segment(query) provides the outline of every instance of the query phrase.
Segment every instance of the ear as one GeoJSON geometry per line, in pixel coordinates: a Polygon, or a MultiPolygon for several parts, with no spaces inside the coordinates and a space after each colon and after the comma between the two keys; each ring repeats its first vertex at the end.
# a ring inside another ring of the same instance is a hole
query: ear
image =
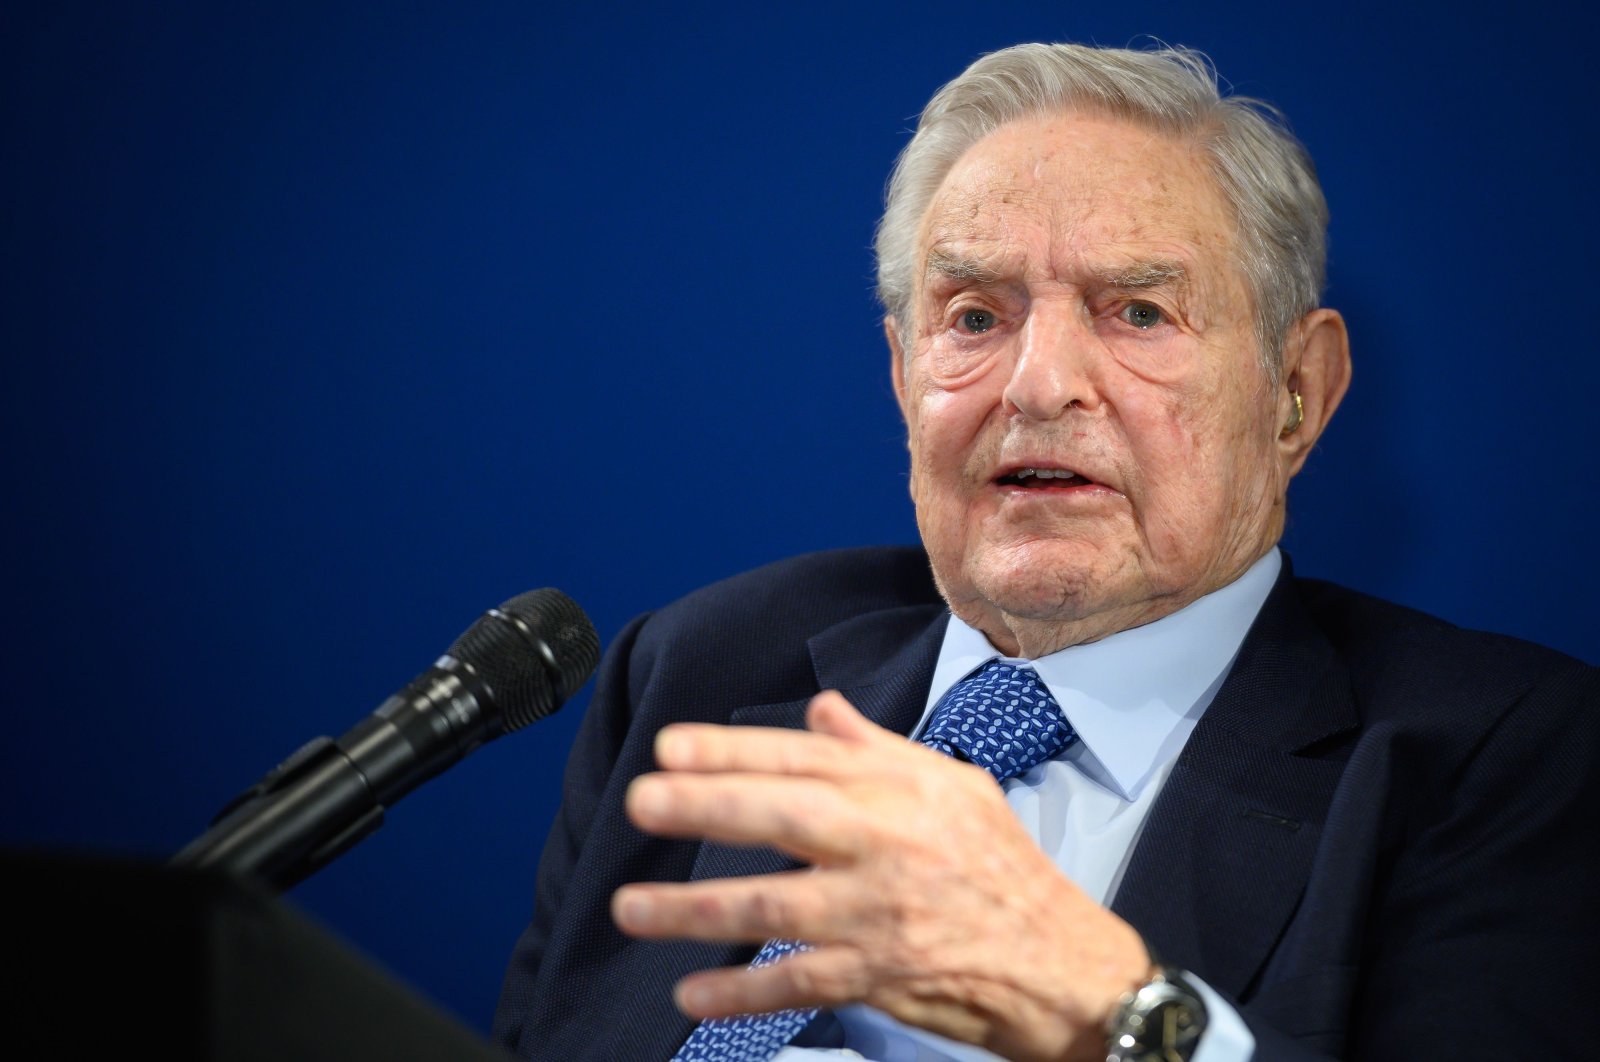
{"type": "Polygon", "coordinates": [[[1319,308],[1306,315],[1293,329],[1285,345],[1283,382],[1278,397],[1279,426],[1292,424],[1295,417],[1294,395],[1299,394],[1302,411],[1300,425],[1293,431],[1279,436],[1278,447],[1289,478],[1299,472],[1348,389],[1352,371],[1347,330],[1341,315],[1333,309],[1319,308]]]}
{"type": "Polygon", "coordinates": [[[891,356],[891,377],[896,398],[902,414],[902,419],[909,425],[909,413],[906,374],[905,353],[901,344],[897,319],[892,315],[884,317],[883,326],[885,335],[891,356]]]}

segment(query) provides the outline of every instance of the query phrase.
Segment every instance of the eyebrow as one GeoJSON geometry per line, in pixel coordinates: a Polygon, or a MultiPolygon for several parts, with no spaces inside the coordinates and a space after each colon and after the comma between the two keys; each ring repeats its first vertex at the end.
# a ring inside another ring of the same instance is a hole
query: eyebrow
{"type": "Polygon", "coordinates": [[[1105,271],[1098,278],[1109,287],[1138,290],[1149,289],[1165,286],[1184,287],[1189,276],[1182,263],[1173,260],[1138,263],[1122,268],[1105,271]]]}
{"type": "MultiPolygon", "coordinates": [[[[1097,278],[1104,286],[1127,290],[1146,290],[1166,286],[1185,287],[1188,279],[1187,271],[1181,262],[1173,259],[1136,263],[1124,267],[1098,271],[1097,278]]],[[[977,259],[934,248],[928,254],[924,279],[936,278],[961,281],[974,281],[985,284],[995,283],[1002,279],[1001,273],[977,259]]]]}
{"type": "Polygon", "coordinates": [[[929,251],[924,275],[925,279],[941,278],[950,280],[971,281],[988,284],[1001,280],[1001,274],[977,259],[956,255],[936,248],[929,251]]]}

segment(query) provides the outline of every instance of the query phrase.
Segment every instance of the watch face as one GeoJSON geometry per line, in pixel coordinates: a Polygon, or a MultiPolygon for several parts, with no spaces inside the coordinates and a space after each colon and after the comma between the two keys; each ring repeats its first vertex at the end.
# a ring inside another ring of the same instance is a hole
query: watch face
{"type": "Polygon", "coordinates": [[[1184,986],[1162,978],[1144,986],[1126,1004],[1119,1017],[1109,1045],[1108,1058],[1113,1062],[1188,1062],[1194,1053],[1206,1024],[1206,1014],[1201,1000],[1184,986]]]}
{"type": "Polygon", "coordinates": [[[1165,1062],[1186,1062],[1194,1053],[1203,1025],[1194,1008],[1185,1001],[1174,1000],[1161,1004],[1150,1020],[1150,1024],[1157,1027],[1156,1043],[1160,1045],[1157,1056],[1165,1062]]]}

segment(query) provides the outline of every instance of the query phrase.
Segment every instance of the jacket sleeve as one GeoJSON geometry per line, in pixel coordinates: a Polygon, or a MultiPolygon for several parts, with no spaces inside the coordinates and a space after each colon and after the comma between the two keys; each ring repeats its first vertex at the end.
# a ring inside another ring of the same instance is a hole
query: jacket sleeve
{"type": "Polygon", "coordinates": [[[562,803],[548,834],[537,873],[534,910],[531,922],[514,947],[493,1021],[493,1042],[515,1053],[526,1019],[536,1002],[536,984],[548,937],[566,894],[570,876],[588,836],[632,718],[633,694],[630,667],[638,634],[649,618],[648,614],[634,619],[613,642],[604,657],[594,692],[568,758],[563,783],[562,803]]]}

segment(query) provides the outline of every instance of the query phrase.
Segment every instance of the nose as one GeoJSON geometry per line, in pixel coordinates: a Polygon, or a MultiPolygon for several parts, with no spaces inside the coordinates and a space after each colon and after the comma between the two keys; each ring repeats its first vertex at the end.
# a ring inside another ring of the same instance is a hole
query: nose
{"type": "Polygon", "coordinates": [[[1036,303],[1018,334],[1016,356],[1004,395],[1005,403],[1010,410],[1036,420],[1053,420],[1074,407],[1087,410],[1096,409],[1100,400],[1089,371],[1096,340],[1083,314],[1070,305],[1036,303]]]}

